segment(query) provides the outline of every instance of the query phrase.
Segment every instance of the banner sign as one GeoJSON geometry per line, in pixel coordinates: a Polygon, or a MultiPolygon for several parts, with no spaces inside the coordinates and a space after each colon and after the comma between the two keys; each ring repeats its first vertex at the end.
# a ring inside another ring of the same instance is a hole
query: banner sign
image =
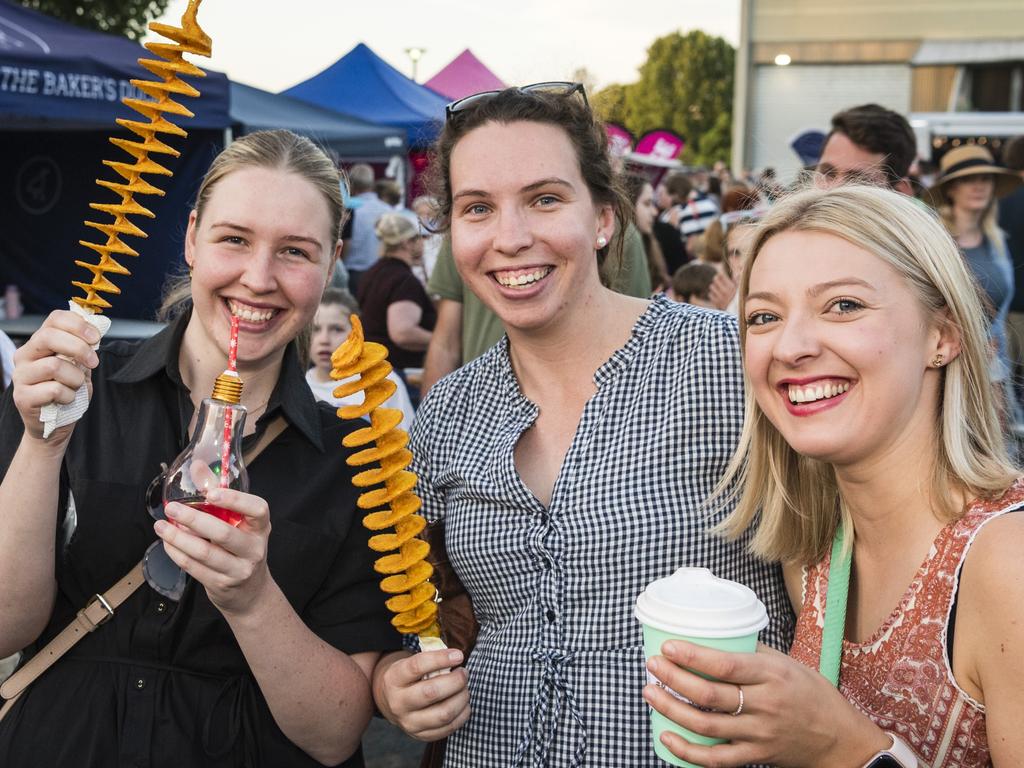
{"type": "Polygon", "coordinates": [[[614,157],[622,157],[628,154],[632,149],[635,138],[632,133],[625,128],[617,124],[611,123],[606,123],[605,126],[608,137],[608,151],[614,157]]]}
{"type": "Polygon", "coordinates": [[[146,95],[126,80],[80,72],[61,72],[38,68],[0,65],[0,93],[26,94],[60,98],[94,100],[113,102],[119,101],[125,98],[148,99],[146,95]]]}
{"type": "Polygon", "coordinates": [[[681,153],[685,145],[685,140],[671,131],[663,130],[655,130],[645,134],[640,138],[634,151],[638,155],[647,155],[660,160],[668,161],[675,160],[681,153]]]}

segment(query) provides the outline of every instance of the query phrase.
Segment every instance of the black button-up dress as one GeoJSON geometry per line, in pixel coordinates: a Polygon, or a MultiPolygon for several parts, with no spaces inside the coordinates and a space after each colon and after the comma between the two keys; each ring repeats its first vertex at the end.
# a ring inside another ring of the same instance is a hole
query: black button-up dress
{"type": "MultiPolygon", "coordinates": [[[[30,687],[0,725],[0,766],[7,768],[237,768],[243,766],[313,766],[319,764],[292,744],[277,727],[228,625],[200,585],[191,582],[177,605],[144,585],[117,612],[116,617],[83,640],[30,687]]],[[[156,536],[144,499],[151,480],[185,447],[193,406],[178,370],[178,353],[187,315],[147,342],[113,342],[101,350],[90,408],[76,427],[64,461],[57,527],[57,602],[46,630],[25,656],[30,656],[61,631],[93,594],[105,591],[135,565],[156,536]]],[[[346,654],[400,648],[400,637],[391,629],[360,517],[341,438],[356,426],[341,422],[329,408],[313,400],[293,345],[287,351],[279,382],[257,427],[257,435],[280,412],[290,426],[248,467],[252,492],[268,500],[272,523],[268,559],[271,574],[304,622],[320,637],[346,654]]],[[[8,390],[0,409],[0,473],[6,473],[24,429],[8,390]]],[[[364,765],[359,752],[341,765],[350,768],[364,765]]]]}

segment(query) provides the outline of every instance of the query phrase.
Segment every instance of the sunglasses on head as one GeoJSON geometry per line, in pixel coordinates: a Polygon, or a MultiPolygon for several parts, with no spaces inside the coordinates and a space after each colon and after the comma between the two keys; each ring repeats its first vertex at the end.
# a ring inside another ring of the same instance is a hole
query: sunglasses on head
{"type": "MultiPolygon", "coordinates": [[[[187,575],[168,555],[161,540],[157,540],[147,549],[143,562],[143,571],[146,581],[157,593],[177,602],[183,594],[187,583],[187,575]]],[[[155,520],[166,520],[163,502],[163,488],[167,471],[166,464],[163,469],[153,480],[148,487],[145,500],[148,513],[155,520]]]]}
{"type": "MultiPolygon", "coordinates": [[[[548,81],[522,86],[515,89],[521,93],[532,93],[539,92],[552,93],[557,95],[570,96],[576,93],[581,94],[584,104],[589,107],[585,89],[582,83],[565,81],[548,81]]],[[[473,106],[489,99],[503,92],[502,90],[490,90],[474,94],[449,103],[446,107],[446,122],[450,122],[460,113],[473,106]]]]}

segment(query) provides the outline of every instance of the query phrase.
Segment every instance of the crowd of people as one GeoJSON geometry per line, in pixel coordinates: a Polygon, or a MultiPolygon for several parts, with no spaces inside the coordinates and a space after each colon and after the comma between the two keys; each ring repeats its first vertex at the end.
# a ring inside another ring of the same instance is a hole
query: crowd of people
{"type": "Polygon", "coordinates": [[[650,711],[719,744],[663,732],[660,743],[685,766],[1007,766],[1024,764],[1024,564],[1024,490],[1013,431],[1020,423],[1015,266],[1024,260],[1024,138],[1006,144],[1000,165],[980,143],[947,151],[930,183],[914,178],[915,140],[903,116],[872,104],[837,113],[817,166],[785,190],[771,172],[736,181],[724,166],[652,179],[617,168],[581,85],[549,83],[475,95],[450,105],[427,172],[429,192],[409,208],[363,164],[343,175],[312,142],[281,130],[237,139],[212,163],[187,222],[184,275],[166,294],[167,327],[148,341],[104,343],[81,315],[56,310],[16,353],[0,417],[0,656],[21,653],[17,682],[75,633],[74,648],[17,690],[0,718],[2,766],[363,766],[359,738],[375,712],[432,748],[430,766],[656,767],[650,711]],[[403,412],[424,517],[442,539],[476,633],[448,650],[425,650],[392,630],[373,570],[343,438],[363,425],[340,421],[331,377],[331,353],[347,335],[353,314],[394,361],[392,406],[403,412]],[[242,516],[238,526],[175,502],[153,526],[146,492],[188,441],[201,401],[226,365],[231,323],[236,322],[251,490],[212,490],[207,500],[242,516]],[[734,653],[674,639],[647,659],[633,605],[645,586],[689,565],[753,589],[770,616],[756,653],[734,653]],[[154,540],[190,578],[177,603],[142,585],[99,622],[90,613],[154,540]],[[84,385],[91,403],[82,417],[44,438],[39,413],[48,403],[71,403],[84,385]],[[836,655],[837,679],[824,675],[823,657],[836,655]]]}

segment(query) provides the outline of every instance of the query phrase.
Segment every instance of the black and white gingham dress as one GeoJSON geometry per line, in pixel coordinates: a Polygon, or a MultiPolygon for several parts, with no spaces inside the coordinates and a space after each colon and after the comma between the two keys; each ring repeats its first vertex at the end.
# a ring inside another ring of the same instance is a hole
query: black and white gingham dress
{"type": "Polygon", "coordinates": [[[637,321],[630,340],[595,372],[597,392],[587,404],[555,485],[548,510],[524,486],[514,467],[513,450],[520,435],[534,423],[539,409],[522,395],[510,364],[507,339],[433,387],[414,422],[412,446],[426,518],[444,518],[450,559],[471,596],[481,627],[478,645],[468,661],[472,716],[448,741],[446,768],[493,766],[663,768],[652,747],[648,709],[640,694],[645,681],[641,629],[633,614],[634,600],[647,584],[683,566],[709,566],[717,575],[745,583],[759,594],[773,620],[761,638],[779,649],[789,649],[793,620],[779,569],[751,560],[741,543],[729,543],[704,532],[719,519],[701,507],[734,451],[742,421],[742,383],[736,322],[730,317],[657,298],[637,321]]]}

